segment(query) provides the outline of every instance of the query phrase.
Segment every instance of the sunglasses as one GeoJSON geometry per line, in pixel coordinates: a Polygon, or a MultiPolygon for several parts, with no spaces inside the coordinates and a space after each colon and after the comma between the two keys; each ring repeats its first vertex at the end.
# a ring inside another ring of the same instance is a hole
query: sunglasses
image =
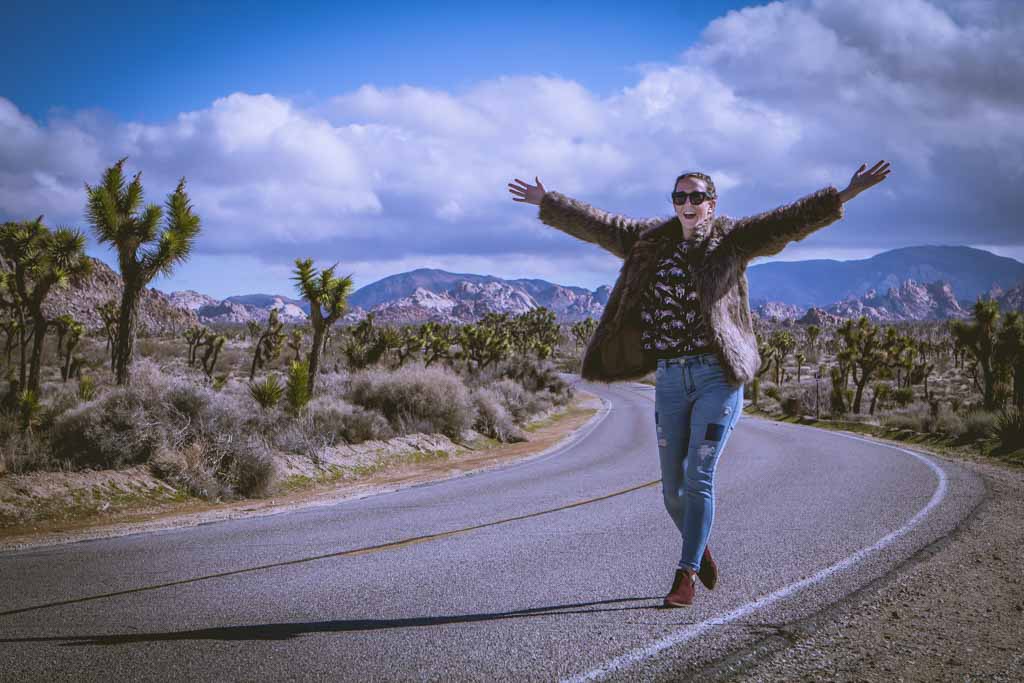
{"type": "Polygon", "coordinates": [[[715,198],[709,193],[701,191],[696,191],[688,193],[683,191],[674,191],[671,196],[673,203],[676,205],[684,205],[688,196],[692,205],[697,206],[701,204],[706,200],[715,198]]]}

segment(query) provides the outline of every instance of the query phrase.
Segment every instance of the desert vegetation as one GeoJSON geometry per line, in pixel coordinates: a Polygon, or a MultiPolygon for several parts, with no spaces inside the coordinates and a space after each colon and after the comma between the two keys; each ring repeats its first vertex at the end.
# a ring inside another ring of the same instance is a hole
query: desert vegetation
{"type": "Polygon", "coordinates": [[[1024,319],[1019,311],[1001,312],[996,301],[979,298],[972,308],[972,320],[926,321],[879,325],[863,317],[828,326],[757,320],[757,336],[763,366],[746,388],[746,397],[752,400],[751,410],[794,419],[805,417],[848,425],[874,426],[907,439],[926,439],[960,446],[971,444],[984,454],[1024,463],[1024,319]]]}
{"type": "Polygon", "coordinates": [[[575,355],[568,333],[549,310],[537,309],[518,316],[489,314],[475,324],[377,325],[371,315],[353,325],[340,324],[352,286],[351,276],[336,277],[333,266],[318,270],[309,258],[296,257],[294,275],[297,293],[312,305],[308,324],[284,325],[274,311],[265,322],[215,328],[193,323],[174,334],[154,335],[138,330],[137,310],[140,293],[154,276],[186,261],[200,226],[200,210],[192,207],[182,178],[164,206],[144,206],[140,174],[125,182],[122,159],[105,171],[99,186],[86,186],[86,213],[97,241],[115,248],[123,285],[120,300],[106,301],[95,309],[103,325],[91,330],[65,313],[48,319],[40,306],[54,288],[78,288],[89,266],[84,257],[84,234],[70,228],[48,229],[41,219],[3,224],[0,234],[0,329],[4,330],[6,386],[0,399],[0,476],[36,471],[116,469],[141,465],[177,489],[211,500],[269,495],[277,484],[275,460],[284,455],[322,462],[326,449],[417,433],[444,435],[454,441],[481,437],[498,442],[523,441],[526,423],[570,402],[573,392],[557,371],[573,367],[575,355]]]}

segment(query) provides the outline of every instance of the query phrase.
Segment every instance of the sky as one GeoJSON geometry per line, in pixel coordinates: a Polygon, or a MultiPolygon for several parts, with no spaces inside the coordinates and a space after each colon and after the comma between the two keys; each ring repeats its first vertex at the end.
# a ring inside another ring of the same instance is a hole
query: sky
{"type": "Polygon", "coordinates": [[[189,260],[152,284],[165,291],[192,289],[216,297],[258,292],[294,295],[293,260],[311,257],[362,287],[388,275],[425,267],[594,288],[615,282],[621,260],[538,221],[536,206],[513,202],[506,186],[517,177],[609,211],[639,218],[671,215],[670,184],[682,170],[701,170],[713,177],[719,192],[717,214],[738,217],[769,210],[830,185],[843,189],[859,166],[885,159],[893,166],[888,179],[845,204],[845,217],[766,260],[855,259],[898,247],[931,244],[971,245],[1024,261],[1024,192],[1024,3],[1014,0],[797,0],[759,4],[737,2],[437,3],[208,3],[64,3],[7,1],[0,73],[0,220],[27,220],[43,214],[48,225],[77,227],[90,236],[89,253],[115,265],[113,249],[95,242],[85,214],[85,184],[98,184],[105,169],[124,156],[127,173],[141,172],[146,203],[163,204],[181,176],[203,227],[189,260]]]}

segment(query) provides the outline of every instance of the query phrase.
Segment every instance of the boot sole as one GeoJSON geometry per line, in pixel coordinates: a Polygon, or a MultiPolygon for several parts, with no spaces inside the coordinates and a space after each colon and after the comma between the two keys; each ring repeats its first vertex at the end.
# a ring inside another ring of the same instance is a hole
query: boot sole
{"type": "Polygon", "coordinates": [[[680,608],[683,607],[692,607],[692,604],[686,603],[677,603],[668,601],[664,601],[663,604],[664,607],[680,608]]]}

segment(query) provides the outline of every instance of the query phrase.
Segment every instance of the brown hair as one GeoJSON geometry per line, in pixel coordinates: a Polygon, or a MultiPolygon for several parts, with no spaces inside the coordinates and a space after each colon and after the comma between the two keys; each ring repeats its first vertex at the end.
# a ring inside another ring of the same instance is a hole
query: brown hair
{"type": "Polygon", "coordinates": [[[717,198],[717,192],[713,181],[710,176],[700,172],[691,171],[689,172],[685,172],[677,177],[673,185],[672,191],[674,192],[680,180],[689,177],[694,177],[705,181],[709,194],[711,198],[717,198]]]}

